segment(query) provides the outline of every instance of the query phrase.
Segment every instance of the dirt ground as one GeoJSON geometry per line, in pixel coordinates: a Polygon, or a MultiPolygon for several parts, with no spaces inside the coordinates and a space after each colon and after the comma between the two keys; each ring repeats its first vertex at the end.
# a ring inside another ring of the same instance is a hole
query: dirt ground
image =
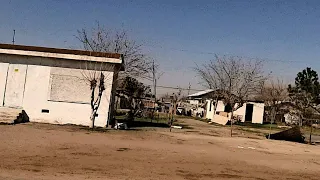
{"type": "Polygon", "coordinates": [[[235,131],[235,137],[229,137],[229,128],[223,127],[211,126],[203,122],[190,119],[184,119],[179,122],[188,126],[184,129],[175,129],[171,132],[166,128],[143,128],[125,131],[107,130],[103,132],[93,132],[77,126],[64,126],[30,123],[8,126],[0,125],[0,180],[38,179],[77,180],[88,179],[92,180],[101,179],[108,179],[112,180],[119,179],[127,180],[138,179],[185,179],[189,180],[204,179],[293,179],[299,180],[304,179],[311,179],[318,180],[320,176],[320,146],[314,146],[289,142],[266,140],[261,136],[245,131],[235,131]]]}

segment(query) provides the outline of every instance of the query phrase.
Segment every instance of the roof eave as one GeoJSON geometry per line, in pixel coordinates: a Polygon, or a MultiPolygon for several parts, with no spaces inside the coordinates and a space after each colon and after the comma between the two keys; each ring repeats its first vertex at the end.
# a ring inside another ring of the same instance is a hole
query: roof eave
{"type": "MultiPolygon", "coordinates": [[[[45,57],[49,58],[66,59],[71,60],[90,61],[106,63],[110,63],[121,64],[121,66],[123,66],[124,62],[123,61],[123,55],[115,53],[111,53],[95,52],[78,50],[64,49],[50,48],[44,47],[28,46],[18,45],[0,44],[0,54],[17,55],[24,56],[45,57]]],[[[121,67],[121,69],[124,69],[124,67],[121,67]]]]}

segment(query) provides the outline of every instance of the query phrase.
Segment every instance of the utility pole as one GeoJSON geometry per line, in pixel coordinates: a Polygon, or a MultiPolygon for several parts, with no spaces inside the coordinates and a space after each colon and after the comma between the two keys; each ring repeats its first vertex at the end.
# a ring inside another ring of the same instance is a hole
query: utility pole
{"type": "MultiPolygon", "coordinates": [[[[154,101],[153,106],[154,104],[152,119],[154,119],[156,107],[155,108],[156,102],[156,76],[155,67],[155,63],[153,59],[152,72],[153,70],[153,80],[154,94],[154,101]]],[[[152,123],[152,120],[151,121],[152,123]]]]}
{"type": "Polygon", "coordinates": [[[15,43],[15,28],[13,31],[13,39],[12,42],[14,46],[15,43]]]}
{"type": "Polygon", "coordinates": [[[188,97],[190,95],[191,83],[189,81],[188,93],[188,97]]]}

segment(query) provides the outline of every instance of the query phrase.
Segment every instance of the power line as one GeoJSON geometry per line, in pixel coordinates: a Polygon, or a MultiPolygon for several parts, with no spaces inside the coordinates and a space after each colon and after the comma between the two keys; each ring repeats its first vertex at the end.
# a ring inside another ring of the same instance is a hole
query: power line
{"type": "MultiPolygon", "coordinates": [[[[193,91],[204,91],[204,89],[198,89],[184,88],[177,87],[165,86],[157,85],[157,88],[171,89],[182,90],[186,90],[190,91],[188,90],[193,91]]],[[[146,85],[151,86],[151,85],[146,84],[146,85]]]]}
{"type": "MultiPolygon", "coordinates": [[[[214,55],[218,54],[218,53],[202,51],[196,51],[184,49],[181,49],[169,47],[165,47],[156,45],[152,45],[148,44],[149,45],[144,45],[142,46],[148,47],[164,49],[174,51],[187,52],[196,54],[209,55],[214,55]]],[[[256,58],[245,56],[239,56],[241,57],[251,59],[261,59],[263,61],[273,62],[290,63],[307,63],[304,61],[288,61],[275,59],[263,58],[256,58]]],[[[229,54],[224,54],[227,55],[231,56],[235,56],[237,55],[229,54]]]]}

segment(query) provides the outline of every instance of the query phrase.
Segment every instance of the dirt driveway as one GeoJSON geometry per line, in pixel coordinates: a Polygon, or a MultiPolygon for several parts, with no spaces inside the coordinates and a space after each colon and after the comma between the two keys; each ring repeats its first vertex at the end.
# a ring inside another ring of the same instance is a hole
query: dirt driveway
{"type": "Polygon", "coordinates": [[[205,123],[193,120],[184,119],[182,123],[190,125],[188,129],[175,129],[170,133],[168,129],[162,128],[144,128],[136,130],[124,131],[109,130],[105,132],[92,132],[76,126],[62,126],[30,123],[11,126],[0,126],[0,179],[9,180],[32,179],[54,179],[63,180],[68,179],[72,180],[91,179],[126,179],[130,180],[135,179],[185,179],[189,180],[204,179],[294,179],[320,179],[320,147],[281,141],[270,141],[238,132],[239,137],[227,138],[228,129],[209,126],[205,123]],[[247,136],[251,138],[242,138],[247,136]]]}

